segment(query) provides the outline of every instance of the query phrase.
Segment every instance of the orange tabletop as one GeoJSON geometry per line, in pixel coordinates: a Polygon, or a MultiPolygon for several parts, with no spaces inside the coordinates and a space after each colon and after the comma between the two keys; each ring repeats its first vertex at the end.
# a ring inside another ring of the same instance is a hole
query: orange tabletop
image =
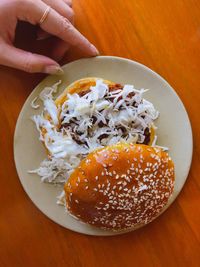
{"type": "MultiPolygon", "coordinates": [[[[30,74],[4,67],[0,67],[0,195],[1,202],[0,209],[0,266],[5,267],[59,266],[78,267],[99,267],[154,266],[158,267],[173,266],[200,266],[200,139],[200,19],[200,0],[194,0],[150,0],[74,0],[74,6],[77,28],[96,45],[102,55],[111,55],[125,57],[143,63],[157,72],[169,82],[181,98],[189,114],[193,130],[194,144],[194,153],[192,165],[187,181],[180,195],[168,210],[152,223],[140,230],[119,236],[111,237],[95,237],[79,234],[63,228],[50,220],[37,209],[23,190],[17,175],[13,158],[13,138],[16,121],[23,104],[37,83],[43,79],[44,75],[38,74],[30,74]]],[[[52,40],[35,42],[35,29],[26,25],[20,25],[17,31],[16,46],[33,51],[41,51],[48,53],[50,49],[52,40]]],[[[62,63],[84,56],[76,49],[71,49],[62,63]]]]}

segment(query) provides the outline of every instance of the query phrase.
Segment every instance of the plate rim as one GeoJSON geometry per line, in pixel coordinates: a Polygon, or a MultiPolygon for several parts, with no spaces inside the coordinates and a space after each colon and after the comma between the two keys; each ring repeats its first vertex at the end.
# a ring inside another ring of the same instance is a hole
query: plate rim
{"type": "MultiPolygon", "coordinates": [[[[81,61],[85,61],[95,59],[117,60],[125,62],[131,64],[136,65],[147,71],[151,73],[164,83],[171,91],[179,101],[187,119],[189,128],[188,132],[190,136],[190,152],[186,175],[184,176],[186,177],[180,189],[176,194],[172,202],[168,203],[166,207],[162,211],[156,218],[154,218],[152,222],[158,217],[164,213],[174,202],[182,190],[187,180],[192,163],[193,153],[193,136],[191,122],[187,111],[181,99],[177,93],[167,81],[159,74],[145,65],[141,63],[131,59],[114,56],[99,56],[92,58],[84,58],[73,61],[63,65],[62,68],[68,67],[70,65],[81,61]]],[[[27,189],[24,184],[19,174],[19,171],[17,166],[16,145],[16,139],[19,129],[22,113],[23,115],[23,110],[26,105],[26,103],[31,97],[36,89],[40,86],[41,82],[45,82],[52,75],[48,75],[35,86],[24,102],[18,116],[15,127],[13,139],[13,150],[15,167],[17,174],[19,180],[24,190],[28,197],[35,206],[48,218],[55,223],[63,227],[68,230],[70,230],[74,232],[91,236],[112,236],[119,235],[134,231],[149,224],[140,226],[135,228],[117,232],[104,230],[100,233],[95,233],[97,234],[87,232],[87,233],[74,229],[70,227],[67,227],[63,224],[57,221],[56,221],[39,206],[29,194],[27,189]]],[[[96,227],[91,226],[93,230],[96,227]]]]}

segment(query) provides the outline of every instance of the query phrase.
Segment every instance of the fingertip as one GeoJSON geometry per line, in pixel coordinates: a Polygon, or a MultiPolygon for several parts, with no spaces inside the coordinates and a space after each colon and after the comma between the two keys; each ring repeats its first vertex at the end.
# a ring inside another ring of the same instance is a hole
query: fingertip
{"type": "Polygon", "coordinates": [[[98,56],[99,54],[99,52],[96,47],[92,44],[90,44],[90,49],[92,57],[93,56],[98,56]]]}
{"type": "Polygon", "coordinates": [[[72,8],[72,0],[64,0],[65,3],[72,8]]]}
{"type": "Polygon", "coordinates": [[[47,74],[58,75],[63,75],[64,73],[64,72],[60,66],[58,65],[47,65],[46,67],[45,65],[43,72],[47,74]]]}

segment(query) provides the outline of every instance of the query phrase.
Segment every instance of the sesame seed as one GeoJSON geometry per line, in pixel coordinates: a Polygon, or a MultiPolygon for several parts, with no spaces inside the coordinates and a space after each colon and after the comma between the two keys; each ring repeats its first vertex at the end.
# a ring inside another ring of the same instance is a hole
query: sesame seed
{"type": "Polygon", "coordinates": [[[71,190],[72,187],[70,183],[68,183],[68,186],[71,190]]]}

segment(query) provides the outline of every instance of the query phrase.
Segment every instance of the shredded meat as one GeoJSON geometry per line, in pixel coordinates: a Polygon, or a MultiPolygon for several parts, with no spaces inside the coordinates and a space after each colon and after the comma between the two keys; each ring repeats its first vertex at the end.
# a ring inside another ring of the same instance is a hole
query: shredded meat
{"type": "Polygon", "coordinates": [[[142,143],[148,145],[150,141],[150,131],[148,127],[147,127],[144,132],[145,138],[144,142],[142,143]]]}
{"type": "MultiPolygon", "coordinates": [[[[76,141],[77,144],[86,144],[86,142],[81,141],[79,137],[79,135],[82,133],[79,133],[74,129],[76,125],[76,121],[73,119],[68,122],[70,123],[61,124],[60,129],[65,128],[67,131],[69,128],[72,137],[74,141],[76,141]]],[[[122,90],[123,88],[124,87],[120,84],[111,84],[113,85],[109,85],[109,91],[112,92],[118,90],[122,90]]],[[[149,144],[150,140],[150,131],[148,127],[144,130],[145,139],[143,143],[144,144],[149,144]]],[[[126,137],[128,134],[128,133],[127,129],[123,126],[118,126],[117,129],[122,131],[122,137],[126,137]]],[[[106,124],[101,121],[98,123],[98,127],[101,128],[107,126],[109,122],[110,121],[106,120],[106,124]]],[[[81,97],[85,95],[90,92],[90,89],[79,92],[78,95],[81,97]]],[[[103,139],[108,137],[108,134],[101,134],[98,139],[99,139],[100,143],[103,139]]],[[[94,116],[91,117],[92,121],[92,125],[95,125],[97,118],[94,116]]],[[[114,98],[115,97],[105,97],[105,99],[107,99],[112,102],[113,102],[114,98]]],[[[131,98],[136,94],[133,93],[131,93],[126,97],[131,98]]],[[[136,107],[137,107],[137,103],[135,102],[133,102],[133,106],[136,107]]],[[[119,102],[122,98],[123,97],[118,97],[119,102]]],[[[121,106],[117,109],[120,110],[122,109],[122,106],[121,106]]],[[[90,133],[87,134],[90,135],[90,133]]]]}

